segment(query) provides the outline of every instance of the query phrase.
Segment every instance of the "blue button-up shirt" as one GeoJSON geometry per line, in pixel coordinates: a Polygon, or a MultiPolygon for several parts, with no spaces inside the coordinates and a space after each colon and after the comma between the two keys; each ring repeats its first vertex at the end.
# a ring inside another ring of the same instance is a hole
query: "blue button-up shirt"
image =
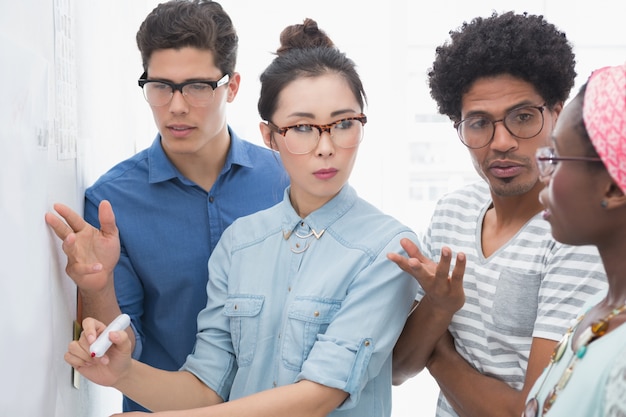
{"type": "MultiPolygon", "coordinates": [[[[231,143],[224,168],[208,193],[180,173],[165,155],[158,135],[151,147],[116,165],[86,191],[85,206],[85,219],[98,228],[97,206],[105,198],[112,203],[121,240],[121,258],[115,270],[115,288],[121,310],[130,315],[137,339],[134,357],[157,368],[169,370],[178,370],[194,347],[197,315],[206,304],[206,286],[209,275],[207,267],[208,259],[224,230],[237,218],[271,206],[281,201],[288,179],[276,152],[241,140],[230,130],[231,143]]],[[[127,402],[124,409],[141,409],[127,402]]]]}
{"type": "Polygon", "coordinates": [[[274,387],[307,380],[345,391],[350,396],[331,416],[389,416],[391,412],[391,352],[405,322],[417,289],[417,282],[385,257],[390,252],[402,252],[400,238],[418,239],[411,230],[358,197],[354,189],[346,185],[338,195],[321,208],[301,220],[290,204],[288,188],[282,203],[269,209],[237,220],[224,233],[209,262],[208,304],[198,317],[199,332],[194,353],[189,356],[183,368],[193,373],[224,399],[235,399],[274,387]]]}

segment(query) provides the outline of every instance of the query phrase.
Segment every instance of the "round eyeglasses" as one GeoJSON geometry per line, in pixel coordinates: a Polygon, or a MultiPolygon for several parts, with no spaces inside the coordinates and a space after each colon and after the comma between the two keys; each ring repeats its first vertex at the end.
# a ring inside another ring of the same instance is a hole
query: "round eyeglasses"
{"type": "Polygon", "coordinates": [[[541,177],[546,177],[552,175],[556,168],[557,163],[561,161],[571,161],[594,162],[604,162],[598,157],[586,157],[582,156],[578,157],[574,156],[566,157],[560,157],[556,156],[555,148],[550,147],[542,147],[537,149],[536,154],[537,166],[541,177]]]}
{"type": "Polygon", "coordinates": [[[367,121],[367,117],[363,114],[355,116],[347,117],[335,121],[325,125],[309,124],[300,124],[283,127],[278,127],[273,123],[268,121],[267,125],[273,132],[277,133],[283,137],[288,151],[293,154],[307,154],[314,150],[318,143],[323,132],[328,132],[333,144],[341,148],[352,148],[357,146],[363,139],[364,129],[363,127],[367,121]]]}
{"type": "Polygon", "coordinates": [[[158,107],[167,105],[171,101],[175,91],[180,91],[183,96],[189,105],[197,107],[204,107],[208,105],[212,102],[216,89],[229,82],[229,74],[225,74],[223,77],[216,81],[202,80],[187,81],[182,83],[174,83],[167,81],[146,79],[147,74],[145,72],[138,81],[138,85],[142,88],[145,100],[152,106],[158,107]]]}
{"type": "Polygon", "coordinates": [[[509,133],[516,138],[521,139],[529,139],[538,135],[542,130],[544,123],[544,105],[540,106],[525,106],[513,109],[508,112],[503,119],[493,120],[485,116],[472,116],[455,123],[454,126],[462,143],[469,148],[473,149],[477,149],[485,147],[493,141],[495,134],[495,124],[501,121],[509,133]]]}

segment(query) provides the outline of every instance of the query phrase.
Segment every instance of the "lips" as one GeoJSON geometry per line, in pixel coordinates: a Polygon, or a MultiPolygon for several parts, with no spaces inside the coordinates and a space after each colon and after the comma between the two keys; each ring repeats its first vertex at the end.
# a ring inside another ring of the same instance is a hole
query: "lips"
{"type": "Polygon", "coordinates": [[[168,129],[174,137],[184,137],[188,135],[194,128],[190,126],[186,125],[170,125],[166,127],[168,128],[168,129]]]}
{"type": "Polygon", "coordinates": [[[523,169],[523,165],[511,162],[505,161],[495,161],[489,165],[489,169],[496,177],[500,177],[504,178],[507,177],[511,177],[519,174],[523,169]]]}
{"type": "Polygon", "coordinates": [[[338,171],[339,170],[332,168],[328,168],[330,169],[321,169],[317,171],[314,172],[314,174],[317,178],[322,179],[329,179],[335,176],[338,171]]]}

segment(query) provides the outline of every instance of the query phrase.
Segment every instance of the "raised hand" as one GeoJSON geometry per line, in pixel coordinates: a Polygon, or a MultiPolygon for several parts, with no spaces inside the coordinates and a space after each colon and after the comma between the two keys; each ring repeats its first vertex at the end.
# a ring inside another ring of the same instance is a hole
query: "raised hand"
{"type": "Polygon", "coordinates": [[[56,235],[63,241],[62,248],[67,257],[66,271],[80,289],[84,291],[99,291],[111,282],[113,270],[118,261],[120,253],[119,233],[115,221],[115,217],[109,201],[102,201],[99,207],[99,219],[101,226],[100,231],[88,223],[77,213],[63,204],[55,204],[54,209],[61,217],[49,212],[45,214],[45,221],[53,230],[56,235]]]}
{"type": "Polygon", "coordinates": [[[388,258],[395,263],[404,271],[413,276],[418,282],[425,292],[424,299],[428,299],[433,306],[452,315],[463,306],[465,299],[462,281],[465,269],[466,259],[464,253],[459,253],[456,258],[455,267],[450,275],[450,269],[452,257],[452,251],[447,247],[443,247],[439,263],[434,262],[423,255],[415,243],[406,238],[401,240],[401,244],[407,253],[408,258],[396,253],[389,253],[388,258]]]}

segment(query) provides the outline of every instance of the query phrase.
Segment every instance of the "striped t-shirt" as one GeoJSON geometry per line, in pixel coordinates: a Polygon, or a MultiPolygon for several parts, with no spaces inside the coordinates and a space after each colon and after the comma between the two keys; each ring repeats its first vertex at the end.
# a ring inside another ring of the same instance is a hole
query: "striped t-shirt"
{"type": "MultiPolygon", "coordinates": [[[[485,214],[492,202],[487,184],[482,181],[447,195],[438,202],[433,217],[424,237],[424,252],[438,263],[442,246],[451,247],[454,261],[457,252],[464,252],[467,256],[464,284],[466,303],[455,315],[449,328],[455,340],[457,351],[482,374],[496,377],[517,389],[522,389],[533,336],[558,341],[590,296],[606,288],[606,278],[596,247],[563,245],[552,238],[549,223],[538,214],[528,221],[512,239],[487,258],[483,256],[481,245],[481,228],[485,214]]],[[[437,410],[437,417],[458,416],[440,393],[437,410]]]]}

